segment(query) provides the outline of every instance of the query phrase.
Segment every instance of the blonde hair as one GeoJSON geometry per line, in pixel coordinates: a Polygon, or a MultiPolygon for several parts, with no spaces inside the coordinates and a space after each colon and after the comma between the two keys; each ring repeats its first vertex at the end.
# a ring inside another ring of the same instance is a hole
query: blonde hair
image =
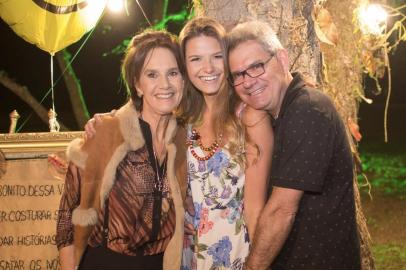
{"type": "MultiPolygon", "coordinates": [[[[193,38],[201,36],[212,37],[218,41],[221,47],[224,61],[224,78],[217,96],[213,114],[214,128],[216,138],[221,134],[228,140],[227,148],[232,155],[236,157],[237,162],[241,165],[245,165],[245,131],[240,121],[235,114],[236,106],[240,101],[239,97],[235,93],[228,81],[228,73],[227,48],[225,38],[226,33],[224,27],[214,19],[203,17],[198,17],[189,21],[184,27],[180,33],[179,37],[181,50],[181,56],[184,63],[186,62],[185,55],[186,46],[187,42],[193,38]]],[[[195,124],[202,121],[205,104],[203,94],[192,83],[189,78],[185,78],[185,93],[178,110],[178,118],[185,124],[190,123],[195,124]]]]}

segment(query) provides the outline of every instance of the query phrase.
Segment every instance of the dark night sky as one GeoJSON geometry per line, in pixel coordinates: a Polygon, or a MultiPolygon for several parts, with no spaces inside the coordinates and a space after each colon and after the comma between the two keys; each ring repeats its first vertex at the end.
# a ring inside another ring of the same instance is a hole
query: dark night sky
{"type": "MultiPolygon", "coordinates": [[[[103,53],[108,52],[126,38],[131,36],[145,26],[146,22],[134,1],[129,1],[129,17],[123,13],[119,14],[106,13],[73,64],[74,69],[81,82],[86,102],[91,114],[110,110],[125,102],[126,98],[125,90],[119,82],[119,72],[121,56],[113,55],[102,57],[103,53]]],[[[33,95],[40,100],[50,87],[50,58],[49,54],[18,37],[4,21],[0,19],[0,70],[6,71],[8,75],[21,85],[27,86],[33,95]]],[[[392,66],[393,90],[389,115],[389,128],[390,140],[401,144],[406,136],[406,131],[404,118],[406,114],[406,41],[399,46],[394,55],[390,57],[392,66]]],[[[19,123],[20,124],[30,117],[21,132],[47,131],[48,127],[32,111],[26,104],[0,84],[0,133],[8,132],[9,122],[9,113],[16,108],[21,116],[19,123]]],[[[360,119],[361,131],[365,139],[377,139],[383,141],[383,106],[386,91],[377,97],[372,94],[374,85],[366,82],[366,95],[374,100],[373,106],[362,102],[360,109],[360,119]]],[[[74,130],[82,129],[74,123],[64,83],[62,78],[55,89],[55,104],[59,120],[74,130]]],[[[172,1],[168,13],[174,13],[179,11],[186,1],[172,1]]],[[[146,4],[151,1],[141,1],[148,15],[152,17],[153,4],[146,4]]],[[[83,39],[67,48],[72,53],[76,52],[83,39]]],[[[50,96],[43,102],[46,108],[51,108],[51,100],[50,96]]],[[[59,78],[60,72],[55,59],[55,79],[59,78]]],[[[180,25],[170,25],[170,30],[177,31],[180,25]]]]}
{"type": "MultiPolygon", "coordinates": [[[[81,83],[86,103],[91,114],[108,111],[121,105],[126,101],[126,93],[124,87],[120,82],[120,63],[122,55],[111,55],[103,57],[104,53],[109,52],[125,39],[130,37],[146,27],[147,23],[135,1],[129,1],[129,15],[127,16],[124,11],[118,14],[113,13],[107,10],[90,38],[72,64],[75,71],[81,83]]],[[[46,52],[27,42],[14,33],[4,21],[0,19],[0,70],[4,70],[12,78],[21,85],[27,86],[31,93],[40,101],[50,87],[50,55],[46,52]]],[[[49,131],[48,127],[25,103],[6,88],[0,84],[0,133],[8,132],[9,124],[9,113],[15,109],[19,112],[21,117],[17,123],[21,124],[29,117],[21,132],[49,131]]],[[[81,129],[83,127],[77,127],[72,115],[71,107],[63,79],[55,87],[55,105],[59,120],[73,130],[81,129]]],[[[168,14],[179,12],[188,1],[171,1],[168,10],[168,14]]],[[[153,18],[154,1],[144,0],[140,2],[146,12],[149,19],[153,18]]],[[[73,55],[84,41],[85,37],[67,48],[73,55]]],[[[61,75],[56,59],[54,59],[54,81],[61,75]]],[[[182,27],[173,23],[168,25],[170,31],[176,32],[182,27]]],[[[43,103],[47,109],[51,108],[51,95],[43,103]]]]}

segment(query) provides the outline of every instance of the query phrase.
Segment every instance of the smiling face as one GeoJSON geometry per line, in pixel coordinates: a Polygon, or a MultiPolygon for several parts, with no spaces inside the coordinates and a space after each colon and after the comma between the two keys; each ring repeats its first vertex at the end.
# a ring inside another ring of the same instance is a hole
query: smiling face
{"type": "MultiPolygon", "coordinates": [[[[278,50],[276,54],[269,62],[264,65],[265,73],[257,77],[252,78],[245,74],[243,83],[235,87],[235,90],[242,100],[253,108],[260,110],[265,110],[276,116],[278,115],[283,98],[285,92],[288,84],[286,67],[287,59],[286,51],[278,50]]],[[[264,63],[271,56],[269,52],[265,50],[257,41],[249,40],[238,45],[230,51],[229,58],[230,68],[231,74],[236,74],[254,66],[259,63],[264,63]]]]}
{"type": "Polygon", "coordinates": [[[159,116],[171,114],[179,104],[183,93],[183,79],[173,53],[168,49],[159,47],[150,50],[145,59],[139,78],[135,82],[136,90],[142,93],[143,103],[143,113],[159,116]]]}
{"type": "Polygon", "coordinates": [[[185,47],[185,57],[187,73],[192,84],[205,95],[209,96],[217,94],[224,79],[224,62],[222,49],[218,40],[212,37],[201,35],[188,40],[185,47]]]}

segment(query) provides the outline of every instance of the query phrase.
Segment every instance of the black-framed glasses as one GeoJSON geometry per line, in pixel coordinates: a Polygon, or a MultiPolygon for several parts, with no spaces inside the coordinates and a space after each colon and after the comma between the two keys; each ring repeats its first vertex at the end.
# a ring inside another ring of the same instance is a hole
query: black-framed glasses
{"type": "Polygon", "coordinates": [[[265,66],[274,56],[275,55],[271,55],[266,61],[262,62],[254,63],[244,70],[239,72],[232,73],[230,79],[231,83],[234,87],[239,85],[243,83],[245,79],[245,75],[246,75],[252,78],[255,78],[265,73],[265,66]]]}

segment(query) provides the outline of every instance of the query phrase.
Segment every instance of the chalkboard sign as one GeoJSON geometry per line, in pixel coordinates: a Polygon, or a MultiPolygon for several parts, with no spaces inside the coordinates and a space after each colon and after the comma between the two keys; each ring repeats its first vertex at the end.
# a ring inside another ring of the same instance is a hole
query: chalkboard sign
{"type": "Polygon", "coordinates": [[[74,138],[82,136],[82,132],[62,132],[60,133],[42,133],[0,134],[0,269],[16,270],[23,269],[37,270],[48,269],[59,269],[58,252],[55,243],[56,222],[58,215],[59,202],[64,188],[64,175],[66,171],[66,162],[64,152],[68,143],[74,138]]]}

